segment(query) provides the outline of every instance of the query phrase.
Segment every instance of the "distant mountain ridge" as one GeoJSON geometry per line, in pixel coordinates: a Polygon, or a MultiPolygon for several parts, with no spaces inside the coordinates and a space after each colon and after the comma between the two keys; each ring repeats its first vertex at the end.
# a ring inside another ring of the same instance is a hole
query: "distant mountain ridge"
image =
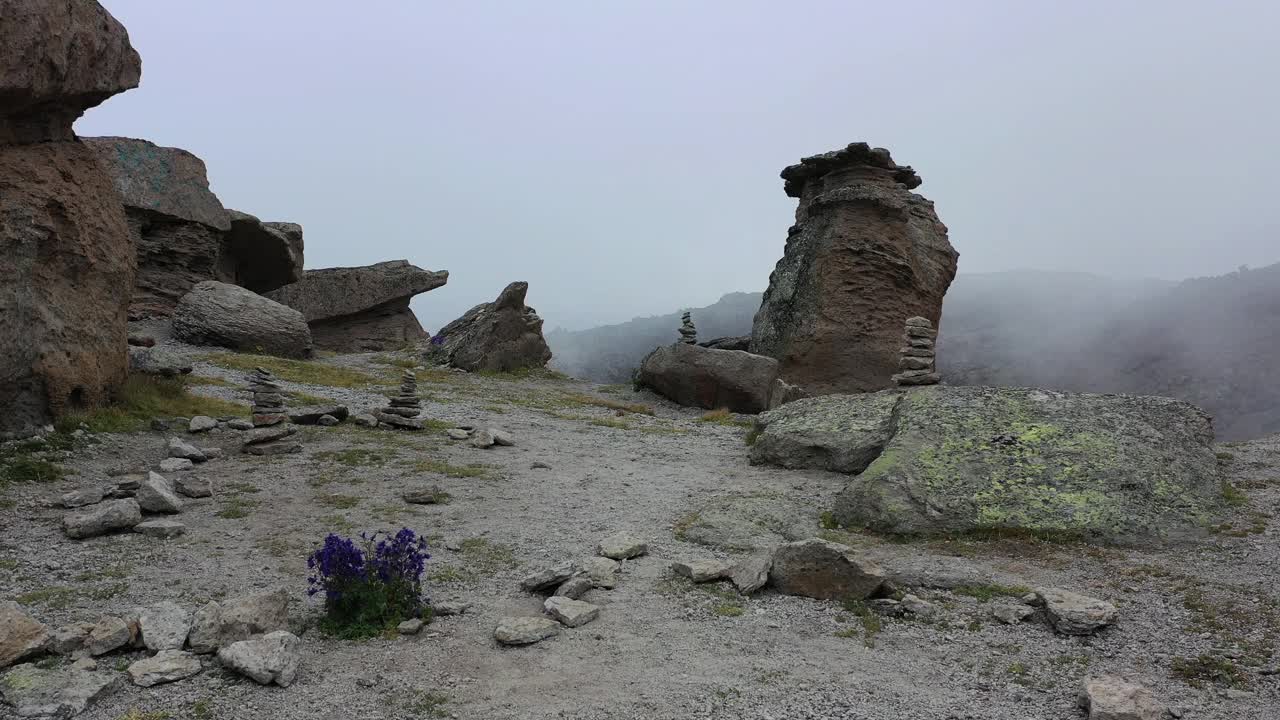
{"type": "MultiPolygon", "coordinates": [[[[1163,395],[1194,402],[1213,415],[1219,439],[1234,440],[1280,432],[1280,359],[1280,263],[1268,267],[1178,282],[1110,278],[1087,273],[1023,271],[958,275],[945,300],[937,348],[939,369],[947,383],[1042,387],[1076,391],[1163,395]]],[[[680,311],[670,313],[582,331],[553,331],[546,336],[554,352],[553,365],[565,373],[600,382],[625,382],[650,349],[676,341],[680,311]]],[[[729,293],[711,306],[690,309],[702,340],[749,333],[762,293],[729,293]]]]}

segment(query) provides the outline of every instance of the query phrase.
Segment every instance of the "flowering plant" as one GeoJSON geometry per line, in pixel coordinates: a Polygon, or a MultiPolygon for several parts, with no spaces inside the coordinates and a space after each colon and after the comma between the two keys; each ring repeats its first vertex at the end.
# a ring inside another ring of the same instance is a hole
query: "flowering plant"
{"type": "Polygon", "coordinates": [[[421,616],[430,619],[430,608],[422,598],[421,578],[428,555],[425,540],[406,527],[393,536],[382,532],[360,535],[362,543],[330,533],[322,545],[308,557],[308,596],[324,594],[326,617],[321,626],[325,631],[345,637],[364,637],[374,635],[404,620],[421,616]]]}

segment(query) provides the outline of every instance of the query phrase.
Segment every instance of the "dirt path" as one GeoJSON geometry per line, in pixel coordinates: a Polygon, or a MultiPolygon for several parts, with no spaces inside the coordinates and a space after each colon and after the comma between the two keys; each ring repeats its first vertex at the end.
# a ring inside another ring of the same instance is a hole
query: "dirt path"
{"type": "MultiPolygon", "coordinates": [[[[744,456],[744,426],[699,422],[698,414],[625,389],[544,378],[512,379],[431,372],[420,377],[427,417],[458,424],[502,426],[517,437],[516,447],[482,450],[449,441],[441,429],[411,434],[342,426],[301,431],[302,455],[261,458],[238,455],[234,432],[200,439],[228,447],[227,455],[192,471],[214,481],[215,498],[189,501],[180,518],[188,533],[170,542],[124,534],[71,542],[58,529],[63,511],[50,503],[78,482],[10,487],[0,510],[0,600],[19,596],[39,619],[54,626],[172,598],[190,607],[255,588],[286,586],[299,597],[293,611],[305,648],[300,679],[289,689],[263,688],[213,668],[192,679],[148,689],[127,687],[80,717],[113,720],[135,710],[169,718],[803,718],[1060,720],[1079,717],[1074,696],[1081,677],[1128,669],[1189,719],[1280,718],[1280,684],[1275,676],[1280,648],[1280,535],[1266,516],[1280,501],[1280,441],[1270,440],[1223,448],[1222,462],[1245,492],[1235,525],[1197,548],[1162,551],[1103,549],[1014,540],[897,543],[818,527],[820,512],[844,480],[840,475],[749,467],[744,456]],[[432,538],[430,597],[473,602],[466,615],[436,619],[420,636],[343,643],[310,629],[318,609],[305,603],[305,555],[327,533],[403,527],[432,538]],[[896,575],[934,586],[912,590],[939,608],[932,618],[866,620],[834,603],[763,593],[740,598],[729,585],[697,586],[670,577],[671,560],[744,554],[694,543],[691,538],[763,539],[821,533],[862,547],[896,575]],[[539,615],[542,600],[518,589],[523,575],[558,560],[590,557],[598,541],[622,529],[649,539],[649,554],[625,563],[617,589],[592,591],[584,598],[603,607],[599,620],[530,647],[503,648],[491,636],[501,615],[539,615]],[[1110,600],[1120,608],[1120,623],[1095,638],[1065,638],[1034,622],[1008,627],[991,618],[991,607],[1022,585],[1063,587],[1110,600]],[[452,497],[447,505],[413,506],[399,499],[404,489],[437,484],[452,497]],[[594,403],[606,401],[652,405],[657,415],[622,414],[594,403]]],[[[143,467],[164,457],[164,432],[104,436],[65,463],[86,480],[104,481],[109,467],[143,467]]],[[[378,391],[286,383],[287,389],[348,402],[354,411],[379,402],[378,391]]],[[[356,356],[328,361],[388,379],[399,370],[356,356]]],[[[141,654],[105,656],[100,672],[117,672],[141,654]]],[[[240,373],[201,363],[196,374],[236,381],[240,373]]],[[[244,400],[238,389],[214,385],[199,391],[244,400]]]]}

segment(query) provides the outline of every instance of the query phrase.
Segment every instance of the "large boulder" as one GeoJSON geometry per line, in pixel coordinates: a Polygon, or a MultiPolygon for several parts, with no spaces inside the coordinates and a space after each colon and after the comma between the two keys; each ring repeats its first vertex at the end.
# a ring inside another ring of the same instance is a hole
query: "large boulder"
{"type": "Polygon", "coordinates": [[[264,222],[252,215],[234,210],[228,210],[231,226],[223,241],[222,270],[233,278],[232,282],[260,294],[297,282],[303,278],[304,249],[303,230],[299,224],[282,222],[264,222]]]}
{"type": "Polygon", "coordinates": [[[51,640],[49,629],[44,625],[27,614],[23,608],[14,601],[0,602],[0,668],[4,668],[25,657],[36,654],[44,650],[51,640]]]}
{"type": "Polygon", "coordinates": [[[223,235],[232,228],[230,216],[210,189],[203,160],[184,150],[159,146],[145,140],[119,137],[84,138],[85,143],[95,150],[103,167],[111,178],[124,205],[137,248],[138,273],[130,310],[130,319],[170,315],[180,298],[199,282],[212,279],[230,281],[234,279],[222,259],[223,235]]]}
{"type": "Polygon", "coordinates": [[[94,0],[72,0],[53,4],[45,0],[0,0],[0,193],[0,395],[6,402],[0,421],[0,435],[25,434],[67,411],[106,401],[127,375],[125,304],[136,270],[129,230],[111,184],[90,150],[76,140],[71,124],[86,110],[138,84],[142,66],[123,26],[94,0]]]}
{"type": "Polygon", "coordinates": [[[1160,397],[1072,394],[1033,389],[933,386],[866,394],[801,399],[759,416],[757,437],[750,451],[751,462],[826,469],[857,474],[836,498],[834,517],[843,525],[904,534],[949,533],[996,529],[1012,529],[1116,542],[1177,539],[1204,527],[1221,507],[1222,497],[1210,418],[1191,404],[1160,397]]]}
{"type": "Polygon", "coordinates": [[[238,286],[214,281],[204,281],[196,285],[181,299],[172,316],[174,336],[181,341],[197,345],[209,345],[292,358],[304,358],[312,355],[312,338],[307,324],[299,312],[238,286]]]}
{"type": "Polygon", "coordinates": [[[301,312],[308,324],[318,348],[342,352],[356,352],[395,349],[428,337],[408,304],[414,296],[444,285],[448,278],[448,271],[433,272],[416,267],[404,259],[360,267],[307,270],[299,281],[266,293],[267,297],[301,312]]]}
{"type": "Polygon", "coordinates": [[[778,362],[772,358],[737,350],[721,350],[683,343],[658,348],[645,358],[640,367],[638,383],[681,405],[711,409],[723,408],[742,413],[757,413],[768,409],[770,395],[778,374],[778,362]]]}
{"type": "Polygon", "coordinates": [[[95,0],[0,0],[0,16],[3,20],[3,40],[0,44],[0,145],[75,140],[72,124],[86,111],[118,93],[139,86],[142,63],[123,26],[95,0]]]}
{"type": "Polygon", "coordinates": [[[931,201],[910,191],[922,182],[912,168],[895,164],[887,150],[855,142],[844,149],[804,159],[782,171],[787,195],[799,199],[795,225],[789,231],[783,258],[778,262],[753,324],[750,352],[777,358],[781,377],[813,394],[871,391],[889,387],[898,368],[901,328],[906,317],[923,316],[938,325],[943,297],[956,272],[958,254],[947,241],[947,230],[937,216],[931,201]]]}
{"type": "Polygon", "coordinates": [[[551,352],[542,334],[542,321],[534,309],[525,305],[528,282],[513,282],[504,289],[495,301],[478,305],[440,330],[432,339],[426,355],[428,361],[472,371],[485,370],[503,372],[519,369],[544,367],[551,357],[551,352]]]}

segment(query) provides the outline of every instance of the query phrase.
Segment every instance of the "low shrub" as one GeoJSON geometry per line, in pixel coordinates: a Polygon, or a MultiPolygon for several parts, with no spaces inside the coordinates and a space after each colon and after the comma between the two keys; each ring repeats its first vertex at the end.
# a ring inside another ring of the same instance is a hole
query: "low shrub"
{"type": "Polygon", "coordinates": [[[384,533],[360,534],[361,544],[330,532],[322,545],[307,558],[310,571],[308,596],[324,594],[326,616],[320,625],[322,631],[341,638],[356,639],[379,635],[405,620],[417,617],[430,618],[430,608],[422,598],[422,578],[427,558],[426,541],[407,528],[403,528],[393,536],[384,533]]]}

